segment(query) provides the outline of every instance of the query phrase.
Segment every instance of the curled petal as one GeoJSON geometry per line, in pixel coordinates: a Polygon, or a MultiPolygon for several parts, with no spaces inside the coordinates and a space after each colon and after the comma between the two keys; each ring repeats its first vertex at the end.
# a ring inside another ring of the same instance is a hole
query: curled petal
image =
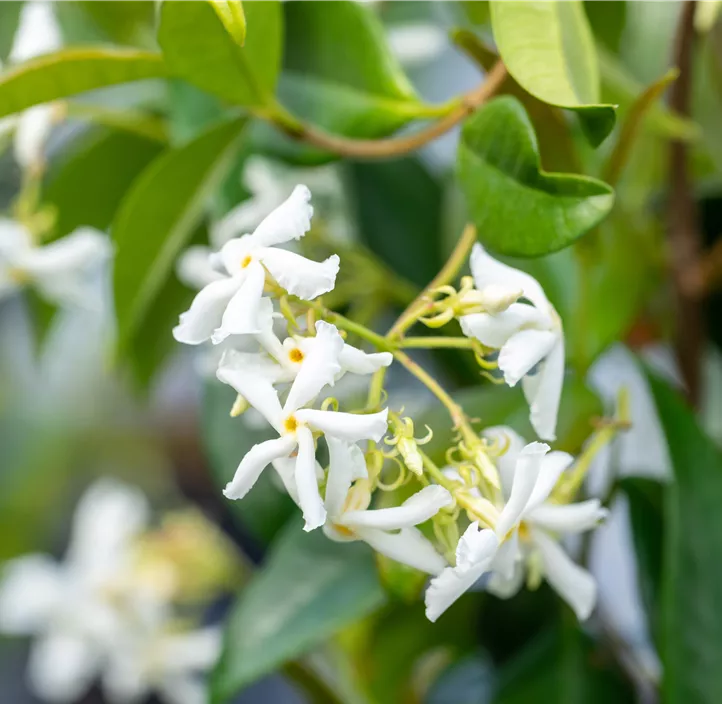
{"type": "Polygon", "coordinates": [[[295,414],[299,420],[328,435],[353,443],[361,440],[368,439],[378,442],[387,431],[388,423],[387,419],[388,409],[372,414],[355,414],[339,412],[302,409],[295,414]]]}
{"type": "Polygon", "coordinates": [[[507,577],[503,576],[500,572],[495,571],[491,574],[488,582],[486,586],[486,590],[499,598],[506,599],[510,598],[517,594],[523,586],[525,570],[522,562],[518,561],[514,563],[511,575],[507,577]]]}
{"type": "Polygon", "coordinates": [[[242,499],[253,486],[262,472],[272,461],[289,455],[297,444],[294,436],[285,436],[280,438],[270,440],[253,446],[244,457],[239,465],[233,478],[227,485],[223,492],[228,499],[242,499]]]}
{"type": "Polygon", "coordinates": [[[529,512],[546,501],[553,490],[560,476],[573,463],[573,457],[569,454],[564,452],[557,451],[548,453],[543,459],[538,479],[531,496],[524,511],[529,512]]]}
{"type": "Polygon", "coordinates": [[[550,319],[535,307],[527,304],[515,303],[499,314],[477,313],[461,316],[459,320],[462,330],[466,336],[476,338],[485,346],[497,349],[502,348],[513,335],[523,329],[529,329],[548,330],[550,326],[550,319]]]}
{"type": "Polygon", "coordinates": [[[305,523],[304,530],[310,531],[323,525],[326,520],[326,512],[319,491],[316,475],[315,449],[313,437],[311,431],[304,426],[297,429],[298,449],[298,455],[296,461],[295,477],[299,504],[302,510],[305,523]]]}
{"type": "Polygon", "coordinates": [[[542,361],[553,348],[558,338],[554,332],[536,330],[523,330],[512,335],[500,351],[498,359],[499,369],[503,372],[505,382],[510,386],[514,386],[536,365],[542,361]]]}
{"type": "Polygon", "coordinates": [[[537,526],[556,533],[575,533],[587,531],[598,525],[606,516],[608,512],[601,504],[598,499],[591,499],[580,503],[565,505],[557,505],[549,503],[540,506],[529,513],[527,520],[537,526]]]}
{"type": "Polygon", "coordinates": [[[483,437],[501,448],[505,448],[504,453],[495,459],[499,474],[504,499],[508,500],[512,488],[517,459],[526,444],[526,440],[510,427],[506,426],[494,426],[483,430],[483,437]]]}
{"type": "Polygon", "coordinates": [[[356,535],[378,552],[398,562],[408,565],[428,574],[436,575],[443,571],[447,563],[417,528],[407,527],[396,533],[391,533],[372,528],[361,528],[355,531],[356,535]]]}
{"type": "Polygon", "coordinates": [[[218,344],[224,340],[230,335],[247,334],[256,334],[262,332],[260,316],[262,295],[265,281],[265,271],[258,261],[252,261],[247,268],[245,277],[226,307],[220,325],[214,332],[211,338],[214,344],[218,344]]]}
{"type": "Polygon", "coordinates": [[[299,184],[294,189],[290,196],[266,217],[256,229],[252,236],[254,247],[268,247],[299,239],[310,229],[310,223],[314,208],[310,204],[311,192],[305,185],[299,184]]]}
{"type": "Polygon", "coordinates": [[[387,367],[393,362],[393,356],[388,352],[374,353],[368,354],[348,344],[344,344],[339,359],[343,371],[358,374],[371,374],[383,367],[387,367]]]}
{"type": "Polygon", "coordinates": [[[334,287],[339,268],[339,259],[338,255],[333,255],[322,262],[315,262],[295,253],[275,248],[264,248],[257,250],[257,255],[272,276],[282,288],[304,300],[311,300],[324,293],[331,291],[334,287]]]}
{"type": "Polygon", "coordinates": [[[435,485],[426,487],[413,495],[399,506],[389,508],[361,511],[348,511],[337,521],[355,530],[361,527],[367,527],[385,530],[395,530],[415,526],[428,520],[435,515],[443,507],[449,505],[454,502],[449,492],[442,487],[435,485]]]}
{"type": "Polygon", "coordinates": [[[533,376],[526,376],[522,381],[522,386],[526,399],[530,406],[530,420],[532,425],[540,438],[551,441],[556,438],[556,426],[564,379],[564,342],[563,337],[558,337],[556,342],[544,361],[538,373],[533,376]]]}
{"type": "Polygon", "coordinates": [[[352,482],[356,479],[368,477],[368,473],[364,456],[360,448],[356,445],[334,437],[330,435],[325,435],[326,440],[329,450],[329,457],[330,461],[325,496],[325,504],[328,514],[335,519],[341,515],[352,482]]]}
{"type": "Polygon", "coordinates": [[[224,278],[205,287],[195,297],[188,311],[180,315],[180,324],[173,329],[173,336],[179,342],[192,345],[197,345],[209,340],[222,321],[223,314],[229,302],[240,286],[240,280],[235,278],[224,278]]]}
{"type": "Polygon", "coordinates": [[[459,570],[464,570],[473,568],[477,563],[486,559],[493,547],[493,552],[492,557],[494,557],[499,546],[499,541],[491,530],[485,529],[480,531],[478,522],[473,522],[466,530],[458,542],[456,550],[456,565],[459,570]]]}

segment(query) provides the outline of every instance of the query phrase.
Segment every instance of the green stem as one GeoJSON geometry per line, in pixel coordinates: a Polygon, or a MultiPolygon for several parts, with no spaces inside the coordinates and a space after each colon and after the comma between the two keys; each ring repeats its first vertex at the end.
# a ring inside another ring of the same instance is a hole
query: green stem
{"type": "Polygon", "coordinates": [[[429,336],[427,337],[404,337],[398,342],[398,346],[402,348],[426,348],[430,349],[437,348],[446,348],[473,349],[473,342],[470,338],[460,337],[429,336]]]}
{"type": "Polygon", "coordinates": [[[340,314],[326,308],[321,304],[316,301],[303,301],[302,303],[315,310],[328,322],[369,342],[379,350],[393,352],[395,348],[394,343],[364,326],[348,319],[340,314]]]}

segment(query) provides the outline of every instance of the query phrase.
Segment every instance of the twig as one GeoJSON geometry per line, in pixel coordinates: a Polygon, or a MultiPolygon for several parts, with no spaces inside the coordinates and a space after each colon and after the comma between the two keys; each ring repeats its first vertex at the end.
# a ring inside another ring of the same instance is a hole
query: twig
{"type": "MultiPolygon", "coordinates": [[[[688,287],[685,282],[688,272],[697,268],[701,249],[701,239],[698,227],[696,207],[694,202],[688,170],[686,143],[674,140],[670,143],[668,234],[677,309],[676,348],[680,369],[685,383],[688,400],[694,406],[699,401],[700,381],[700,361],[704,334],[702,312],[697,300],[687,292],[688,287]]],[[[692,75],[695,0],[689,0],[683,4],[677,30],[673,62],[679,69],[679,78],[671,87],[670,106],[677,114],[689,116],[692,75]]]]}

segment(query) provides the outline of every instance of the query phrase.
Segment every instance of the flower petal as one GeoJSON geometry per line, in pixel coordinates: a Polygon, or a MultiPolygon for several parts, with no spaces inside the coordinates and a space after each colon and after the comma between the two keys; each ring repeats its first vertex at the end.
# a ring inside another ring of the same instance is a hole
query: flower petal
{"type": "Polygon", "coordinates": [[[557,505],[549,503],[540,506],[532,510],[526,518],[529,522],[544,529],[557,533],[577,533],[589,530],[597,526],[606,516],[608,512],[601,504],[597,498],[568,505],[557,505]]]}
{"type": "Polygon", "coordinates": [[[338,359],[344,343],[336,327],[323,321],[317,321],[315,337],[304,339],[302,348],[304,357],[297,375],[292,385],[284,406],[285,412],[293,412],[314,400],[324,387],[328,385],[333,386],[335,378],[341,370],[338,359]]]}
{"type": "Polygon", "coordinates": [[[239,382],[242,386],[248,376],[260,375],[273,384],[288,380],[286,371],[272,359],[266,355],[256,352],[243,352],[233,349],[227,349],[223,354],[217,369],[216,376],[221,382],[231,385],[240,393],[233,380],[240,375],[241,378],[239,382]]]}
{"type": "Polygon", "coordinates": [[[549,446],[543,443],[533,442],[524,447],[517,459],[510,496],[497,522],[495,530],[500,539],[503,539],[510,530],[517,526],[522,517],[539,477],[543,458],[549,450],[549,446]]]}
{"type": "Polygon", "coordinates": [[[25,170],[42,165],[45,159],[45,149],[56,120],[56,105],[49,103],[34,106],[22,112],[17,121],[13,147],[16,162],[25,170]]]}
{"type": "MultiPolygon", "coordinates": [[[[218,221],[212,225],[209,235],[210,242],[216,247],[221,248],[229,241],[235,238],[239,238],[254,231],[262,221],[269,209],[269,199],[261,195],[249,198],[231,210],[218,221]]],[[[270,208],[275,207],[272,202],[270,208]]]]}
{"type": "Polygon", "coordinates": [[[393,359],[392,354],[388,352],[374,353],[368,354],[357,348],[345,343],[339,357],[339,361],[343,371],[358,374],[371,374],[383,367],[387,367],[392,363],[393,359]]]}
{"type": "Polygon", "coordinates": [[[221,248],[219,252],[211,254],[211,263],[214,268],[224,268],[229,276],[238,276],[247,268],[249,255],[253,258],[254,253],[254,245],[249,234],[244,236],[232,239],[225,243],[221,248]]]}
{"type": "Polygon", "coordinates": [[[501,544],[493,561],[492,568],[494,572],[500,574],[502,578],[506,580],[510,579],[513,575],[517,564],[521,558],[518,531],[513,531],[511,535],[501,544]]]}
{"type": "Polygon", "coordinates": [[[303,409],[296,412],[296,417],[303,422],[324,433],[349,442],[357,442],[361,440],[368,439],[378,442],[386,432],[388,424],[387,420],[388,409],[372,414],[356,414],[308,409],[303,409]]]}
{"type": "MultiPolygon", "coordinates": [[[[294,502],[299,506],[299,500],[295,474],[296,470],[296,457],[283,457],[271,462],[278,475],[284,488],[294,502]]],[[[318,484],[324,477],[324,470],[316,460],[315,465],[315,473],[318,484]]]]}
{"type": "Polygon", "coordinates": [[[508,500],[512,488],[517,459],[527,442],[514,430],[507,426],[493,426],[483,430],[482,436],[490,442],[496,444],[505,449],[505,453],[495,459],[496,466],[499,473],[504,500],[508,500]]]}
{"type": "Polygon", "coordinates": [[[503,372],[505,381],[509,386],[513,387],[536,365],[542,361],[553,348],[558,338],[556,334],[550,331],[534,330],[529,329],[518,332],[511,336],[501,349],[498,358],[499,369],[503,372]]]}
{"type": "Polygon", "coordinates": [[[477,313],[461,316],[459,320],[462,330],[466,336],[476,338],[485,346],[497,349],[503,347],[511,336],[523,329],[530,329],[549,330],[549,318],[533,306],[527,304],[515,303],[499,314],[477,313]]]}
{"type": "Polygon", "coordinates": [[[532,539],[540,554],[542,561],[546,579],[555,590],[574,610],[579,620],[587,620],[595,605],[597,592],[595,580],[589,572],[573,562],[560,545],[541,530],[532,530],[532,539]]]}
{"type": "Polygon", "coordinates": [[[230,335],[243,334],[256,334],[261,332],[260,305],[265,282],[265,271],[258,261],[252,261],[246,269],[245,277],[235,293],[228,303],[222,317],[221,324],[214,332],[211,338],[214,344],[220,343],[230,335]]]}
{"type": "Polygon", "coordinates": [[[433,485],[424,488],[410,497],[399,506],[388,508],[360,511],[347,511],[336,521],[356,531],[359,527],[367,527],[385,530],[395,530],[415,526],[428,520],[439,512],[442,507],[449,505],[454,502],[449,492],[444,487],[433,485]]]}
{"type": "Polygon", "coordinates": [[[538,373],[533,376],[525,376],[522,382],[522,387],[530,407],[530,420],[532,425],[540,438],[551,441],[556,438],[556,426],[564,379],[564,339],[560,336],[542,364],[538,373]]]}
{"type": "Polygon", "coordinates": [[[505,577],[500,573],[495,571],[491,574],[488,582],[486,586],[486,590],[499,598],[506,599],[510,598],[517,594],[523,586],[525,571],[524,565],[520,560],[514,564],[511,576],[505,577]]]}
{"type": "Polygon", "coordinates": [[[18,265],[21,258],[32,249],[32,241],[31,236],[26,228],[16,221],[8,218],[0,217],[0,259],[10,263],[14,266],[18,265]]]}
{"type": "Polygon", "coordinates": [[[309,189],[304,185],[299,184],[294,189],[290,196],[264,219],[256,229],[252,236],[254,247],[267,247],[299,239],[310,229],[313,212],[313,208],[310,204],[311,194],[309,189]]]}
{"type": "Polygon", "coordinates": [[[264,248],[256,251],[256,255],[279,285],[293,295],[305,300],[311,300],[324,293],[331,291],[334,287],[339,268],[339,257],[334,254],[322,262],[312,261],[296,253],[276,248],[264,248]]]}
{"type": "Polygon", "coordinates": [[[237,278],[224,278],[205,287],[196,295],[188,311],[181,314],[179,325],[173,329],[173,336],[179,342],[191,345],[198,345],[210,339],[215,329],[220,325],[225,310],[229,302],[239,288],[241,280],[237,278]]]}
{"type": "Polygon", "coordinates": [[[325,494],[325,506],[329,516],[335,519],[341,515],[351,485],[354,480],[367,477],[368,473],[364,456],[360,448],[356,445],[326,434],[325,438],[328,446],[330,462],[325,494]]]}
{"type": "Polygon", "coordinates": [[[558,451],[548,453],[543,459],[538,479],[531,496],[524,511],[528,512],[544,503],[549,497],[562,473],[571,465],[574,459],[570,454],[558,451]]]}
{"type": "Polygon", "coordinates": [[[541,312],[547,312],[551,306],[541,286],[533,277],[526,273],[500,262],[489,255],[482,245],[477,243],[472,249],[470,260],[470,266],[476,288],[482,290],[487,286],[492,284],[515,290],[521,289],[525,298],[529,299],[541,312]]]}
{"type": "Polygon", "coordinates": [[[319,491],[315,470],[315,447],[312,433],[308,428],[303,426],[298,428],[296,435],[298,442],[298,453],[295,474],[299,504],[302,510],[305,523],[304,530],[310,531],[324,524],[326,520],[326,512],[319,491]]]}
{"type": "Polygon", "coordinates": [[[416,528],[410,527],[403,529],[396,533],[389,533],[373,528],[362,528],[356,531],[356,535],[378,552],[398,562],[405,564],[428,574],[437,575],[445,568],[446,562],[443,558],[435,549],[429,540],[416,528]]]}
{"type": "Polygon", "coordinates": [[[223,492],[228,499],[242,499],[253,486],[266,466],[276,459],[287,456],[291,453],[296,445],[296,439],[292,436],[286,436],[266,441],[255,445],[249,450],[240,463],[232,480],[228,483],[223,492]]]}
{"type": "Polygon", "coordinates": [[[476,583],[489,568],[498,548],[498,540],[493,532],[487,529],[479,531],[477,523],[472,523],[461,538],[457,547],[457,567],[448,567],[432,580],[425,594],[426,616],[433,623],[459,598],[476,583]]]}
{"type": "Polygon", "coordinates": [[[166,664],[166,669],[170,672],[201,672],[214,665],[220,654],[222,647],[222,630],[214,626],[171,635],[163,639],[162,657],[166,664]]]}
{"type": "Polygon", "coordinates": [[[176,267],[176,274],[179,280],[190,288],[199,290],[212,283],[227,277],[212,266],[210,258],[212,252],[207,246],[195,245],[186,249],[177,260],[176,267]]]}

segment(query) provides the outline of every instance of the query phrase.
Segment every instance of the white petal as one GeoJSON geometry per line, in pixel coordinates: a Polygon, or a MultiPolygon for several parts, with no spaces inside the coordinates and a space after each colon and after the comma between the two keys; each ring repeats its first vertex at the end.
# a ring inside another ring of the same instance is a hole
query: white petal
{"type": "Polygon", "coordinates": [[[44,154],[47,142],[55,122],[56,107],[52,104],[43,104],[34,106],[24,111],[18,118],[14,141],[14,152],[15,160],[22,169],[28,169],[43,163],[45,158],[44,154]]]}
{"type": "Polygon", "coordinates": [[[365,459],[362,450],[356,445],[326,434],[325,438],[328,446],[330,462],[325,494],[325,504],[328,514],[335,519],[341,515],[351,484],[356,479],[368,477],[365,459]]]}
{"type": "Polygon", "coordinates": [[[6,563],[3,569],[0,585],[0,631],[9,634],[28,635],[46,627],[53,609],[62,604],[63,596],[63,576],[57,564],[45,555],[28,555],[6,563]]]}
{"type": "Polygon", "coordinates": [[[253,257],[255,248],[249,234],[241,237],[232,239],[225,243],[221,248],[219,252],[211,255],[211,262],[214,267],[220,268],[224,268],[229,276],[235,276],[241,274],[248,265],[248,256],[253,257]]]}
{"type": "Polygon", "coordinates": [[[555,440],[557,419],[564,379],[564,339],[560,336],[542,364],[538,374],[531,376],[525,376],[522,382],[522,387],[530,407],[530,420],[532,425],[540,438],[551,441],[555,440]]]}
{"type": "Polygon", "coordinates": [[[325,322],[319,320],[316,324],[316,336],[305,340],[302,349],[304,357],[300,369],[290,390],[284,406],[285,412],[293,412],[314,400],[325,386],[334,384],[334,380],[341,370],[338,359],[344,343],[336,327],[325,322]]]}
{"type": "Polygon", "coordinates": [[[220,248],[233,238],[237,238],[250,233],[257,227],[269,210],[269,199],[262,196],[252,197],[241,203],[230,211],[211,227],[209,238],[213,245],[220,248]]]}
{"type": "Polygon", "coordinates": [[[54,14],[53,3],[49,2],[31,2],[23,4],[21,12],[19,26],[15,34],[9,58],[11,63],[19,63],[27,60],[59,49],[62,45],[62,33],[54,14]]]}
{"type": "Polygon", "coordinates": [[[433,546],[418,529],[412,527],[403,529],[396,533],[389,533],[373,528],[361,528],[354,533],[378,552],[396,561],[410,566],[423,572],[434,575],[438,574],[446,567],[446,562],[433,546]]]}
{"type": "Polygon", "coordinates": [[[586,620],[591,613],[596,602],[596,584],[591,574],[587,571],[573,562],[557,542],[540,530],[532,530],[532,539],[540,553],[546,578],[549,583],[557,592],[574,610],[579,620],[586,620]]]}
{"type": "Polygon", "coordinates": [[[527,442],[514,430],[507,426],[493,426],[484,430],[482,434],[484,438],[502,448],[506,448],[504,454],[494,459],[499,473],[504,500],[508,500],[512,488],[517,459],[527,442]]]}
{"type": "Polygon", "coordinates": [[[176,263],[176,274],[179,280],[187,286],[199,290],[216,281],[227,278],[226,276],[218,271],[212,266],[210,258],[211,252],[207,246],[196,245],[190,247],[183,252],[176,263]]]}
{"type": "Polygon", "coordinates": [[[0,217],[0,259],[8,262],[14,266],[17,266],[19,262],[32,248],[32,240],[30,234],[24,226],[17,222],[8,218],[4,218],[0,217]]]}
{"type": "Polygon", "coordinates": [[[482,290],[487,286],[493,284],[513,289],[521,289],[525,297],[544,313],[549,309],[550,304],[542,288],[536,280],[528,274],[500,262],[489,255],[481,244],[476,243],[473,248],[470,259],[470,266],[476,288],[482,290]]]}
{"type": "Polygon", "coordinates": [[[575,533],[587,531],[597,526],[606,516],[608,512],[601,504],[597,498],[578,503],[566,505],[557,505],[549,503],[539,506],[528,513],[527,520],[537,526],[556,533],[575,533]]]}
{"type": "Polygon", "coordinates": [[[386,432],[388,423],[387,424],[388,409],[372,414],[355,414],[339,412],[303,409],[296,412],[296,417],[303,422],[324,433],[349,442],[357,442],[361,440],[368,439],[378,442],[386,432]]]}
{"type": "MultiPolygon", "coordinates": [[[[284,488],[294,502],[299,506],[299,500],[295,474],[296,470],[296,457],[284,457],[279,459],[274,460],[272,464],[278,475],[284,488]]],[[[315,472],[317,484],[324,479],[324,470],[316,460],[315,467],[315,472]]]]}
{"type": "Polygon", "coordinates": [[[383,367],[387,367],[392,363],[393,359],[392,354],[388,352],[374,353],[368,354],[348,344],[344,344],[339,359],[343,371],[358,374],[371,374],[383,367]]]}
{"type": "Polygon", "coordinates": [[[511,336],[501,349],[498,358],[499,369],[503,372],[505,381],[510,386],[514,386],[536,365],[541,362],[552,349],[557,341],[557,335],[553,332],[537,330],[523,330],[511,336]]]}
{"type": "Polygon", "coordinates": [[[165,669],[170,672],[202,672],[215,664],[220,654],[222,647],[222,631],[214,626],[168,636],[163,641],[162,654],[166,664],[165,669]]]}
{"type": "Polygon", "coordinates": [[[222,321],[223,314],[230,300],[238,290],[241,283],[240,278],[224,278],[205,287],[196,295],[188,311],[180,315],[180,324],[173,329],[173,336],[179,342],[192,345],[197,345],[209,340],[222,321]]]}
{"type": "Polygon", "coordinates": [[[544,503],[550,495],[562,473],[572,464],[573,458],[570,454],[558,451],[548,453],[543,459],[538,479],[531,496],[524,511],[528,512],[544,503]]]}
{"type": "Polygon", "coordinates": [[[223,357],[217,372],[218,379],[224,383],[231,385],[251,406],[261,413],[268,422],[280,433],[282,412],[277,391],[272,387],[273,379],[265,365],[261,367],[255,366],[244,366],[240,364],[235,364],[234,360],[240,359],[242,363],[247,358],[241,353],[234,353],[228,350],[223,357]]]}
{"type": "Polygon", "coordinates": [[[498,349],[504,346],[511,336],[523,329],[531,329],[548,330],[550,322],[548,316],[546,316],[533,306],[526,304],[514,303],[506,310],[495,315],[488,313],[477,313],[461,316],[459,320],[462,330],[466,336],[476,338],[485,346],[498,349]]]}
{"type": "Polygon", "coordinates": [[[523,586],[525,570],[523,562],[518,561],[514,564],[512,573],[509,577],[505,577],[498,572],[492,572],[486,586],[486,590],[499,598],[506,599],[510,598],[517,594],[523,586]]]}
{"type": "Polygon", "coordinates": [[[308,428],[302,426],[297,429],[298,449],[295,474],[299,503],[302,510],[305,523],[304,530],[310,531],[324,524],[326,519],[326,512],[319,491],[315,470],[315,448],[312,433],[308,428]]]}
{"type": "Polygon", "coordinates": [[[265,281],[265,272],[262,266],[256,261],[252,261],[245,270],[246,274],[240,286],[229,302],[223,314],[221,325],[214,332],[211,338],[214,344],[220,343],[230,335],[245,334],[255,334],[261,332],[260,304],[262,297],[265,281]]]}
{"type": "Polygon", "coordinates": [[[334,254],[322,262],[312,261],[298,254],[276,248],[257,249],[256,254],[279,285],[293,295],[305,300],[311,300],[324,293],[331,291],[334,287],[339,268],[339,257],[334,254]]]}
{"type": "Polygon", "coordinates": [[[243,385],[245,379],[249,376],[260,375],[273,384],[288,380],[286,371],[267,355],[255,352],[243,352],[233,349],[227,349],[222,356],[216,374],[219,380],[232,386],[238,391],[234,382],[236,375],[241,377],[239,384],[243,385]]]}
{"type": "Polygon", "coordinates": [[[501,544],[493,561],[492,568],[494,572],[500,574],[503,579],[508,580],[513,576],[517,564],[522,558],[520,551],[518,531],[513,531],[511,535],[501,544]]]}
{"type": "Polygon", "coordinates": [[[63,633],[55,633],[38,640],[32,648],[28,665],[28,673],[32,689],[42,699],[52,702],[72,702],[77,700],[88,690],[99,669],[100,661],[100,654],[93,643],[72,635],[63,633]]]}
{"type": "Polygon", "coordinates": [[[503,539],[507,533],[519,523],[537,482],[541,470],[541,466],[544,456],[550,449],[548,445],[536,441],[527,445],[521,452],[518,457],[515,469],[512,487],[510,496],[500,516],[495,529],[499,538],[503,539]]]}
{"type": "Polygon", "coordinates": [[[223,492],[228,499],[242,499],[253,486],[266,466],[274,460],[289,455],[296,445],[296,440],[292,435],[270,440],[253,446],[243,458],[232,480],[228,483],[223,492]]]}
{"type": "Polygon", "coordinates": [[[264,219],[256,229],[252,236],[255,247],[269,247],[301,238],[311,227],[310,221],[313,214],[313,208],[310,204],[311,194],[308,188],[303,185],[297,185],[290,196],[264,219]]]}
{"type": "Polygon", "coordinates": [[[207,704],[208,700],[208,684],[198,677],[191,675],[179,675],[174,673],[172,676],[166,676],[157,686],[158,692],[161,696],[161,701],[165,704],[207,704]]]}
{"type": "Polygon", "coordinates": [[[457,550],[457,567],[447,567],[436,578],[432,579],[425,596],[426,617],[433,622],[480,579],[483,574],[488,571],[498,547],[498,541],[492,530],[478,530],[478,524],[472,523],[460,540],[457,550]]]}
{"type": "Polygon", "coordinates": [[[428,520],[438,513],[440,509],[453,503],[453,499],[448,491],[442,487],[435,485],[424,488],[410,497],[399,506],[395,507],[371,510],[346,512],[336,521],[355,530],[360,527],[369,527],[384,530],[395,530],[415,526],[428,520]]]}

